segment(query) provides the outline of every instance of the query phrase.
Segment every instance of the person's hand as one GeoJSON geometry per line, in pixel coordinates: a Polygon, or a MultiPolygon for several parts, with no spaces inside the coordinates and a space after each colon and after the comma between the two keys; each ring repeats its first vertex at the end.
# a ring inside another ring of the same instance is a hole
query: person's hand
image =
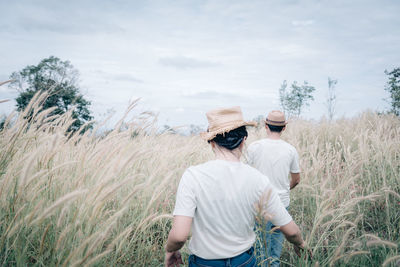
{"type": "Polygon", "coordinates": [[[307,250],[307,254],[304,255],[304,259],[307,255],[308,253],[309,259],[312,259],[312,251],[309,249],[305,249],[305,243],[303,242],[302,244],[298,246],[299,245],[294,245],[294,249],[296,254],[297,254],[298,257],[301,257],[302,252],[305,250],[307,250]]]}
{"type": "Polygon", "coordinates": [[[172,252],[166,252],[165,259],[165,267],[179,267],[181,263],[182,265],[183,263],[181,256],[181,254],[179,251],[176,251],[172,252]]]}

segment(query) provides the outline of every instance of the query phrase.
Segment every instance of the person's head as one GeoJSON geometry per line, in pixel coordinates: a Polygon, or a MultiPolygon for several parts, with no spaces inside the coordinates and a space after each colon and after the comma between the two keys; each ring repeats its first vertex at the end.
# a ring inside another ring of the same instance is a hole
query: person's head
{"type": "Polygon", "coordinates": [[[237,148],[241,145],[242,145],[248,135],[248,133],[246,129],[246,126],[242,126],[238,128],[237,128],[225,133],[221,134],[217,134],[213,139],[208,141],[209,143],[214,142],[218,145],[225,148],[229,150],[233,150],[237,148]]]}
{"type": "Polygon", "coordinates": [[[273,133],[280,133],[285,129],[287,122],[285,118],[285,116],[283,112],[278,110],[274,110],[270,112],[269,112],[265,121],[267,131],[269,131],[273,133]]]}
{"type": "Polygon", "coordinates": [[[266,123],[266,127],[270,130],[268,131],[272,132],[280,133],[284,130],[286,126],[279,126],[271,125],[266,123]]]}
{"type": "Polygon", "coordinates": [[[247,122],[243,120],[243,116],[240,107],[236,106],[231,108],[223,108],[212,110],[206,113],[207,118],[209,124],[207,132],[202,132],[200,135],[202,138],[210,143],[214,143],[219,146],[225,148],[229,150],[233,150],[241,146],[248,135],[246,128],[246,126],[256,126],[256,122],[247,122]]]}

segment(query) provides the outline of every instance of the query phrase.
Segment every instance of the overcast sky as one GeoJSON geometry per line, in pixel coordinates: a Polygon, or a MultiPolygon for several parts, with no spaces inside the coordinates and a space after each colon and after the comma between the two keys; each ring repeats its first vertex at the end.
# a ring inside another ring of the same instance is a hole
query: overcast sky
{"type": "MultiPolygon", "coordinates": [[[[6,80],[12,73],[52,55],[71,62],[80,73],[80,85],[84,94],[92,103],[91,108],[96,118],[101,119],[107,111],[113,109],[119,114],[126,108],[130,100],[141,97],[138,110],[151,110],[159,113],[160,124],[180,125],[187,124],[206,125],[205,111],[216,107],[240,105],[247,119],[251,119],[272,109],[279,108],[278,89],[284,80],[301,83],[305,80],[316,87],[315,100],[304,113],[304,117],[317,119],[326,114],[327,77],[337,79],[337,117],[353,116],[366,109],[379,110],[387,109],[388,105],[383,99],[388,97],[384,89],[387,78],[383,72],[400,66],[400,1],[394,0],[293,1],[287,0],[265,1],[199,1],[125,1],[121,0],[111,1],[12,1],[0,0],[0,81],[6,80]]],[[[0,89],[0,99],[16,97],[17,93],[3,85],[0,89]]],[[[15,102],[0,103],[0,114],[8,113],[15,107],[15,102]]]]}

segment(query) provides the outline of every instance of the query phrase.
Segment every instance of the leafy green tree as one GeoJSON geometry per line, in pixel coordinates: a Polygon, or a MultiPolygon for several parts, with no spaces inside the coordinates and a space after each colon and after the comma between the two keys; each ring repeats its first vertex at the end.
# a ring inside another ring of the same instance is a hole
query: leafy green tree
{"type": "Polygon", "coordinates": [[[389,92],[391,100],[391,112],[395,114],[396,116],[400,116],[400,68],[396,68],[389,72],[385,69],[385,74],[389,76],[389,80],[386,85],[385,90],[389,92]]]}
{"type": "Polygon", "coordinates": [[[298,85],[296,80],[294,81],[288,90],[287,80],[284,80],[279,91],[280,103],[284,112],[288,115],[286,116],[290,117],[294,115],[299,116],[305,106],[309,106],[309,101],[315,99],[311,94],[315,91],[315,87],[311,86],[305,80],[303,85],[298,85]]]}
{"type": "Polygon", "coordinates": [[[57,108],[49,115],[62,114],[74,107],[72,114],[74,121],[70,128],[71,131],[77,131],[87,121],[91,120],[92,117],[88,108],[90,104],[79,91],[78,80],[79,74],[77,70],[73,67],[69,61],[63,61],[56,57],[52,56],[44,59],[37,65],[30,65],[18,72],[12,73],[11,77],[12,81],[9,86],[15,89],[20,93],[16,99],[18,111],[24,110],[34,95],[39,91],[48,91],[48,96],[43,105],[43,109],[53,107],[57,108]]]}

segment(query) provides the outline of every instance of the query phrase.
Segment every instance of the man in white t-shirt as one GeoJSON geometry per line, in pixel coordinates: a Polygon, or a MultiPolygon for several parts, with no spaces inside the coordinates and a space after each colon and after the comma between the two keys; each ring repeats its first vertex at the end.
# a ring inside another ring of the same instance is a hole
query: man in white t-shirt
{"type": "Polygon", "coordinates": [[[253,246],[256,236],[253,229],[257,210],[255,204],[262,200],[265,193],[269,194],[269,199],[260,206],[269,214],[273,215],[271,221],[280,228],[289,242],[293,243],[297,255],[305,245],[299,229],[281,202],[277,193],[268,178],[254,168],[240,161],[247,134],[246,126],[254,126],[254,122],[244,122],[240,107],[233,107],[213,110],[207,113],[209,124],[208,131],[201,134],[202,138],[209,142],[215,155],[215,159],[199,165],[189,167],[184,173],[180,181],[177,193],[172,228],[169,234],[166,246],[165,266],[169,267],[182,265],[181,255],[179,251],[185,243],[191,230],[192,236],[189,245],[190,254],[189,261],[189,267],[204,266],[231,266],[256,267],[256,262],[253,246]]]}
{"type": "MultiPolygon", "coordinates": [[[[275,187],[284,206],[288,209],[290,201],[290,190],[294,188],[300,181],[299,157],[295,148],[291,145],[281,139],[281,135],[285,128],[287,123],[283,112],[275,110],[269,113],[266,119],[265,126],[267,133],[267,138],[256,141],[249,146],[247,150],[248,163],[257,169],[269,178],[271,183],[275,187]]],[[[271,266],[280,266],[280,258],[284,237],[281,231],[278,229],[271,231],[276,225],[271,222],[267,222],[266,232],[261,232],[260,240],[265,240],[267,244],[266,253],[271,266]]],[[[265,253],[260,260],[265,260],[265,253]]]]}

